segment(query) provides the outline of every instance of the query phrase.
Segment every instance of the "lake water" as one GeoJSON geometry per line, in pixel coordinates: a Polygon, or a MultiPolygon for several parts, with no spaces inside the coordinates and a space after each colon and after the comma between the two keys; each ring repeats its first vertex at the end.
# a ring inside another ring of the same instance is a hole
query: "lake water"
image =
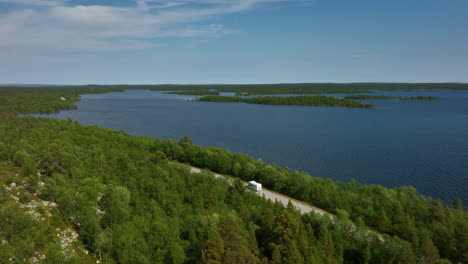
{"type": "Polygon", "coordinates": [[[91,95],[83,95],[77,109],[46,116],[75,119],[86,125],[98,125],[109,128],[123,130],[131,134],[178,140],[181,136],[190,136],[195,144],[206,146],[219,146],[235,152],[243,152],[265,161],[307,172],[314,176],[346,181],[354,178],[365,184],[381,184],[388,187],[411,185],[417,188],[419,192],[451,203],[453,197],[460,197],[468,205],[468,91],[377,92],[381,95],[404,96],[436,96],[441,98],[435,101],[389,100],[369,100],[365,101],[377,105],[377,109],[367,109],[332,107],[255,105],[242,103],[216,103],[187,101],[196,96],[181,96],[141,90],[130,90],[125,92],[91,95]]]}

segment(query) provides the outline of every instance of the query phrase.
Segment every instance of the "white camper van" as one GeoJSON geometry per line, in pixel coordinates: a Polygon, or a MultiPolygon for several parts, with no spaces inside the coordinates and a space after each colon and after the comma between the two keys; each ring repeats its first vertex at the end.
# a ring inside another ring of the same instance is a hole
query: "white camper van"
{"type": "Polygon", "coordinates": [[[256,191],[261,191],[262,189],[262,184],[260,183],[258,183],[254,181],[249,181],[248,183],[248,187],[253,190],[256,191]]]}

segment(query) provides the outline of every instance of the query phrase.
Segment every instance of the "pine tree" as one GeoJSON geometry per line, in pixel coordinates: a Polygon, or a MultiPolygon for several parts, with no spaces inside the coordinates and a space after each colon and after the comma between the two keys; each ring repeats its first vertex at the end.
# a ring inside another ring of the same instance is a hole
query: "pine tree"
{"type": "Polygon", "coordinates": [[[218,231],[217,230],[213,230],[207,243],[207,247],[202,253],[202,258],[204,263],[211,264],[221,264],[222,262],[222,257],[224,253],[225,249],[224,248],[224,242],[221,237],[218,231]]]}
{"type": "Polygon", "coordinates": [[[424,263],[432,264],[439,260],[440,257],[438,249],[435,247],[431,239],[427,238],[422,241],[420,250],[422,263],[423,262],[424,263]]]}
{"type": "Polygon", "coordinates": [[[281,251],[279,246],[273,243],[272,244],[273,249],[272,254],[272,258],[270,263],[273,264],[282,264],[282,256],[281,251]]]}
{"type": "Polygon", "coordinates": [[[252,253],[256,256],[260,256],[260,253],[258,245],[258,240],[257,242],[255,231],[259,228],[252,222],[248,224],[248,243],[252,253]]]}
{"type": "Polygon", "coordinates": [[[463,210],[463,204],[461,199],[459,198],[455,198],[453,202],[453,208],[457,210],[463,210]]]}
{"type": "Polygon", "coordinates": [[[243,237],[241,227],[237,219],[233,216],[228,216],[220,219],[220,222],[218,227],[219,233],[224,242],[225,253],[223,257],[223,263],[227,264],[231,263],[233,264],[242,263],[249,264],[254,263],[258,263],[261,261],[256,257],[255,257],[249,249],[248,244],[245,238],[243,237]]]}
{"type": "Polygon", "coordinates": [[[280,214],[280,215],[275,218],[273,231],[275,235],[275,243],[281,246],[286,244],[294,237],[295,237],[298,231],[298,220],[293,216],[291,212],[286,209],[283,209],[280,214]]]}
{"type": "Polygon", "coordinates": [[[455,235],[457,255],[459,256],[458,259],[461,263],[468,263],[468,224],[465,222],[460,221],[455,223],[455,235]]]}
{"type": "Polygon", "coordinates": [[[382,207],[379,216],[378,214],[377,222],[377,226],[378,230],[382,231],[383,232],[387,232],[390,225],[391,224],[390,221],[387,216],[385,209],[382,207]]]}
{"type": "Polygon", "coordinates": [[[407,254],[404,257],[404,263],[407,264],[416,264],[417,262],[417,258],[414,254],[412,250],[409,250],[407,254]]]}
{"type": "Polygon", "coordinates": [[[443,206],[442,202],[438,200],[434,200],[432,203],[432,207],[430,209],[430,215],[433,221],[434,220],[439,222],[443,221],[444,215],[445,215],[443,206]]]}
{"type": "Polygon", "coordinates": [[[322,252],[324,259],[325,263],[327,263],[331,264],[335,262],[335,247],[333,239],[331,234],[326,226],[327,225],[322,225],[320,231],[319,235],[319,239],[321,246],[322,252]]]}
{"type": "Polygon", "coordinates": [[[183,136],[179,141],[178,144],[181,146],[185,146],[192,145],[192,140],[191,138],[187,136],[183,136]]]}
{"type": "Polygon", "coordinates": [[[298,249],[295,242],[293,241],[291,241],[287,246],[285,249],[285,251],[283,261],[284,264],[303,264],[304,262],[304,258],[298,249]]]}
{"type": "Polygon", "coordinates": [[[361,262],[359,263],[365,264],[369,264],[372,257],[371,251],[368,246],[364,249],[364,250],[362,254],[361,262]]]}

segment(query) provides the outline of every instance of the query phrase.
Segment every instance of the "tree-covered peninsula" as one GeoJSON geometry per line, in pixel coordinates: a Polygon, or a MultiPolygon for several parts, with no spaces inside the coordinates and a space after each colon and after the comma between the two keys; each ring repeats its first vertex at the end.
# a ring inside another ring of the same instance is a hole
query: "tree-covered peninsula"
{"type": "Polygon", "coordinates": [[[74,108],[80,94],[119,91],[121,89],[74,88],[0,88],[0,263],[172,263],[317,263],[412,263],[468,263],[468,214],[459,198],[451,205],[420,195],[413,187],[387,188],[377,185],[363,185],[354,181],[347,183],[314,177],[304,173],[262,162],[247,155],[219,148],[197,146],[187,137],[177,142],[127,134],[123,132],[95,126],[84,126],[75,121],[32,117],[22,117],[17,114],[52,112],[74,108]],[[262,183],[265,187],[319,207],[337,216],[333,220],[313,213],[303,215],[293,208],[269,201],[244,188],[241,181],[254,180],[262,183]],[[186,166],[195,166],[232,177],[232,183],[215,177],[209,172],[194,175],[186,166]]]}
{"type": "Polygon", "coordinates": [[[371,104],[365,104],[357,101],[326,96],[293,96],[285,97],[271,96],[248,98],[237,97],[223,96],[206,96],[198,99],[198,101],[209,102],[243,102],[251,104],[257,104],[280,105],[291,105],[314,106],[332,106],[351,107],[370,108],[374,108],[375,106],[371,104]]]}

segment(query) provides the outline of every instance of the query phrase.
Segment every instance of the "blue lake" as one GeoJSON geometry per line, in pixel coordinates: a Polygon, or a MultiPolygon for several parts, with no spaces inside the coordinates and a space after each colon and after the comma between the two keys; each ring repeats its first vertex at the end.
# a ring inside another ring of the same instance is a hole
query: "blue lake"
{"type": "Polygon", "coordinates": [[[130,90],[125,92],[91,95],[83,95],[77,110],[64,111],[47,116],[61,118],[71,118],[87,125],[93,124],[109,128],[123,130],[131,134],[177,139],[183,136],[190,136],[196,144],[204,146],[219,146],[235,152],[243,152],[265,161],[307,172],[314,176],[346,181],[354,179],[367,184],[379,184],[389,187],[412,185],[422,193],[451,203],[453,198],[460,197],[468,204],[468,91],[377,92],[378,95],[404,96],[438,96],[441,100],[429,101],[397,100],[365,100],[377,105],[377,109],[367,109],[332,107],[255,105],[243,103],[216,103],[188,101],[196,96],[181,96],[141,90],[130,90]]]}

